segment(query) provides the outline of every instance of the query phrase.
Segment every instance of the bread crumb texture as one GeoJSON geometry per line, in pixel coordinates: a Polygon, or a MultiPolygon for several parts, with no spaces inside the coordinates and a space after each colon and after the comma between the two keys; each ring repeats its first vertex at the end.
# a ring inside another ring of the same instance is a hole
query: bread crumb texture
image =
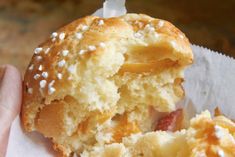
{"type": "Polygon", "coordinates": [[[193,139],[198,130],[193,127],[196,122],[192,123],[192,131],[183,131],[175,133],[160,132],[152,133],[154,118],[150,111],[159,112],[170,112],[176,109],[176,103],[185,95],[182,86],[184,69],[192,63],[193,57],[189,42],[185,35],[169,22],[140,14],[125,14],[127,15],[106,19],[93,16],[89,16],[79,19],[52,33],[50,38],[35,49],[33,56],[24,77],[24,88],[22,114],[22,120],[24,127],[27,131],[38,131],[53,141],[55,149],[62,152],[63,156],[68,156],[75,152],[83,157],[90,156],[149,156],[183,156],[184,150],[179,151],[181,145],[191,142],[189,150],[204,149],[195,147],[200,141],[193,139]],[[168,151],[169,147],[174,149],[168,151]]]}
{"type": "Polygon", "coordinates": [[[191,120],[190,125],[188,129],[175,132],[174,133],[162,131],[153,132],[149,132],[145,134],[134,134],[128,137],[124,137],[122,140],[122,143],[117,143],[107,144],[103,146],[92,147],[90,151],[84,151],[81,155],[81,157],[235,157],[235,123],[223,116],[218,116],[213,119],[208,111],[205,111],[199,115],[198,115],[191,120]]]}

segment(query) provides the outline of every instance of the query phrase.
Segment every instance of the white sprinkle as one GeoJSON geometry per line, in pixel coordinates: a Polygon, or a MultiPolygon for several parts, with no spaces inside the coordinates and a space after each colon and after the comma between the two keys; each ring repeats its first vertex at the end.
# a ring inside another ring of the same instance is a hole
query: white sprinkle
{"type": "Polygon", "coordinates": [[[92,45],[89,45],[88,48],[89,51],[93,51],[96,50],[96,46],[92,45]]]}
{"type": "Polygon", "coordinates": [[[51,35],[51,38],[56,38],[58,34],[57,32],[53,32],[51,35]]]}
{"type": "Polygon", "coordinates": [[[139,32],[137,32],[133,35],[137,38],[141,38],[142,36],[143,35],[139,32]]]}
{"type": "Polygon", "coordinates": [[[42,71],[43,68],[42,65],[39,65],[38,70],[41,71],[42,71]]]}
{"type": "Polygon", "coordinates": [[[75,73],[76,71],[76,65],[71,65],[68,67],[68,71],[71,73],[75,73]]]}
{"type": "Polygon", "coordinates": [[[154,27],[150,27],[149,30],[151,32],[155,31],[155,28],[154,27]]]}
{"type": "Polygon", "coordinates": [[[45,80],[41,80],[40,83],[40,88],[45,88],[47,81],[45,80]]]}
{"type": "Polygon", "coordinates": [[[151,32],[155,31],[155,28],[149,24],[148,23],[145,27],[145,29],[151,32]]]}
{"type": "Polygon", "coordinates": [[[28,69],[31,70],[29,71],[33,70],[34,66],[32,63],[28,69]]]}
{"type": "Polygon", "coordinates": [[[48,72],[43,72],[42,75],[45,79],[46,78],[48,77],[48,72]]]}
{"type": "Polygon", "coordinates": [[[36,56],[36,60],[38,61],[42,60],[42,56],[36,56]]]}
{"type": "Polygon", "coordinates": [[[98,23],[99,27],[100,26],[104,24],[104,21],[103,20],[99,20],[98,23]]]}
{"type": "Polygon", "coordinates": [[[82,33],[79,32],[75,34],[76,38],[80,40],[80,38],[81,40],[83,36],[82,33]]]}
{"type": "Polygon", "coordinates": [[[103,42],[102,42],[98,45],[103,48],[107,45],[103,42]]]}
{"type": "Polygon", "coordinates": [[[62,78],[62,74],[60,73],[59,74],[58,72],[57,77],[60,81],[62,78]]]}
{"type": "Polygon", "coordinates": [[[33,89],[32,88],[28,88],[27,91],[30,95],[31,94],[33,93],[33,89]]]}
{"type": "Polygon", "coordinates": [[[45,54],[47,54],[50,50],[49,46],[45,51],[45,54]]]}
{"type": "Polygon", "coordinates": [[[219,157],[224,157],[225,155],[224,156],[224,151],[220,149],[219,148],[218,153],[219,157]]]}
{"type": "Polygon", "coordinates": [[[66,63],[64,59],[60,61],[59,60],[58,65],[59,67],[63,67],[65,64],[66,63]]]}
{"type": "Polygon", "coordinates": [[[69,52],[68,50],[63,50],[62,52],[63,56],[67,56],[69,52]]]}
{"type": "Polygon", "coordinates": [[[164,23],[163,19],[162,21],[161,19],[158,24],[159,27],[163,27],[164,23]]]}
{"type": "Polygon", "coordinates": [[[214,128],[215,130],[215,135],[218,139],[223,138],[224,134],[223,130],[221,129],[223,128],[217,125],[216,124],[214,128]]]}
{"type": "Polygon", "coordinates": [[[181,33],[179,36],[182,40],[184,37],[181,33]]]}
{"type": "Polygon", "coordinates": [[[86,51],[82,49],[82,50],[79,51],[79,54],[82,55],[86,52],[86,51]]]}
{"type": "Polygon", "coordinates": [[[68,80],[72,80],[74,78],[71,76],[69,76],[68,80]]]}
{"type": "Polygon", "coordinates": [[[40,47],[36,48],[35,47],[34,53],[37,54],[38,54],[44,49],[40,47]]]}
{"type": "Polygon", "coordinates": [[[152,26],[150,24],[146,24],[145,27],[146,28],[148,28],[152,26]]]}
{"type": "Polygon", "coordinates": [[[171,43],[172,47],[174,47],[174,49],[177,45],[176,42],[172,40],[170,43],[171,43]]]}
{"type": "Polygon", "coordinates": [[[39,74],[35,74],[34,77],[35,81],[36,80],[41,76],[39,74]]]}
{"type": "Polygon", "coordinates": [[[60,33],[59,38],[61,40],[63,40],[65,37],[65,33],[61,32],[63,33],[60,33]]]}
{"type": "Polygon", "coordinates": [[[54,85],[55,81],[56,80],[52,80],[49,84],[48,86],[51,87],[54,85]]]}
{"type": "Polygon", "coordinates": [[[42,71],[42,65],[40,65],[38,69],[40,71],[42,71]]]}
{"type": "Polygon", "coordinates": [[[83,25],[82,27],[82,31],[84,31],[88,30],[89,27],[87,25],[83,25]]]}
{"type": "Polygon", "coordinates": [[[52,38],[52,42],[55,42],[56,40],[56,38],[52,38]]]}
{"type": "Polygon", "coordinates": [[[56,91],[55,88],[51,87],[49,87],[48,92],[50,95],[54,93],[56,91]]]}

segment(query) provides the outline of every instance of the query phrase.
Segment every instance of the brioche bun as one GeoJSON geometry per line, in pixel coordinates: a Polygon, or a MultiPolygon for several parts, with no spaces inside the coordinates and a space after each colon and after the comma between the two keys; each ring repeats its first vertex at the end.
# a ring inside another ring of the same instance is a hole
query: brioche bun
{"type": "MultiPolygon", "coordinates": [[[[28,131],[38,131],[53,141],[55,149],[59,150],[65,156],[69,156],[74,152],[78,154],[97,146],[103,146],[109,143],[116,148],[117,143],[122,142],[123,138],[135,134],[144,133],[153,131],[153,125],[155,117],[150,110],[157,112],[170,112],[176,109],[176,104],[184,95],[184,91],[181,85],[183,81],[183,71],[188,65],[192,63],[193,57],[189,42],[185,35],[169,22],[163,20],[157,19],[141,14],[128,14],[118,17],[104,19],[99,17],[89,16],[79,19],[54,32],[48,40],[40,45],[35,51],[24,77],[24,88],[22,114],[22,120],[24,128],[28,131]]],[[[181,136],[181,132],[176,136],[181,136]]]]}

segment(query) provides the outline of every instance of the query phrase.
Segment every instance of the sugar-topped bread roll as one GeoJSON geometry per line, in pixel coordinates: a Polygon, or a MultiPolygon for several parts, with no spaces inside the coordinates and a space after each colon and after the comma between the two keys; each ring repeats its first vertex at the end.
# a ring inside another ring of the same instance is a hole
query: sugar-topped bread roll
{"type": "Polygon", "coordinates": [[[80,153],[102,145],[122,142],[123,138],[135,134],[153,131],[155,127],[155,122],[158,116],[157,112],[170,112],[176,109],[176,102],[180,100],[184,95],[184,91],[181,86],[183,79],[183,72],[187,65],[192,63],[193,57],[189,42],[185,35],[169,22],[162,20],[153,18],[142,14],[128,14],[118,17],[104,19],[99,17],[89,16],[79,19],[73,22],[53,33],[48,40],[35,49],[34,55],[25,74],[22,115],[22,120],[24,127],[27,131],[38,131],[53,141],[55,149],[59,150],[64,156],[68,156],[75,152],[79,155],[80,153]]]}

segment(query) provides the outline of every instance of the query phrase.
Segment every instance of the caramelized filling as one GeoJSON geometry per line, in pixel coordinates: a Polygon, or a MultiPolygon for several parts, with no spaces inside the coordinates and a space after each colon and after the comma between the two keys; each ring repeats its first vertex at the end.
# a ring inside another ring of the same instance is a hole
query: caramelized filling
{"type": "Polygon", "coordinates": [[[81,122],[78,126],[78,132],[80,132],[84,134],[84,132],[85,134],[88,128],[89,120],[89,118],[87,118],[87,119],[81,122]]]}
{"type": "Polygon", "coordinates": [[[136,122],[128,122],[127,114],[123,114],[125,115],[116,116],[114,120],[118,123],[116,127],[114,127],[113,132],[114,132],[113,136],[114,142],[121,142],[122,138],[128,136],[130,136],[132,134],[141,132],[141,131],[137,125],[136,122]]]}
{"type": "Polygon", "coordinates": [[[169,59],[165,59],[157,62],[145,63],[127,63],[123,64],[119,71],[119,74],[122,74],[126,72],[135,73],[154,72],[152,71],[159,72],[160,72],[173,66],[177,66],[177,62],[173,61],[169,59]]]}

